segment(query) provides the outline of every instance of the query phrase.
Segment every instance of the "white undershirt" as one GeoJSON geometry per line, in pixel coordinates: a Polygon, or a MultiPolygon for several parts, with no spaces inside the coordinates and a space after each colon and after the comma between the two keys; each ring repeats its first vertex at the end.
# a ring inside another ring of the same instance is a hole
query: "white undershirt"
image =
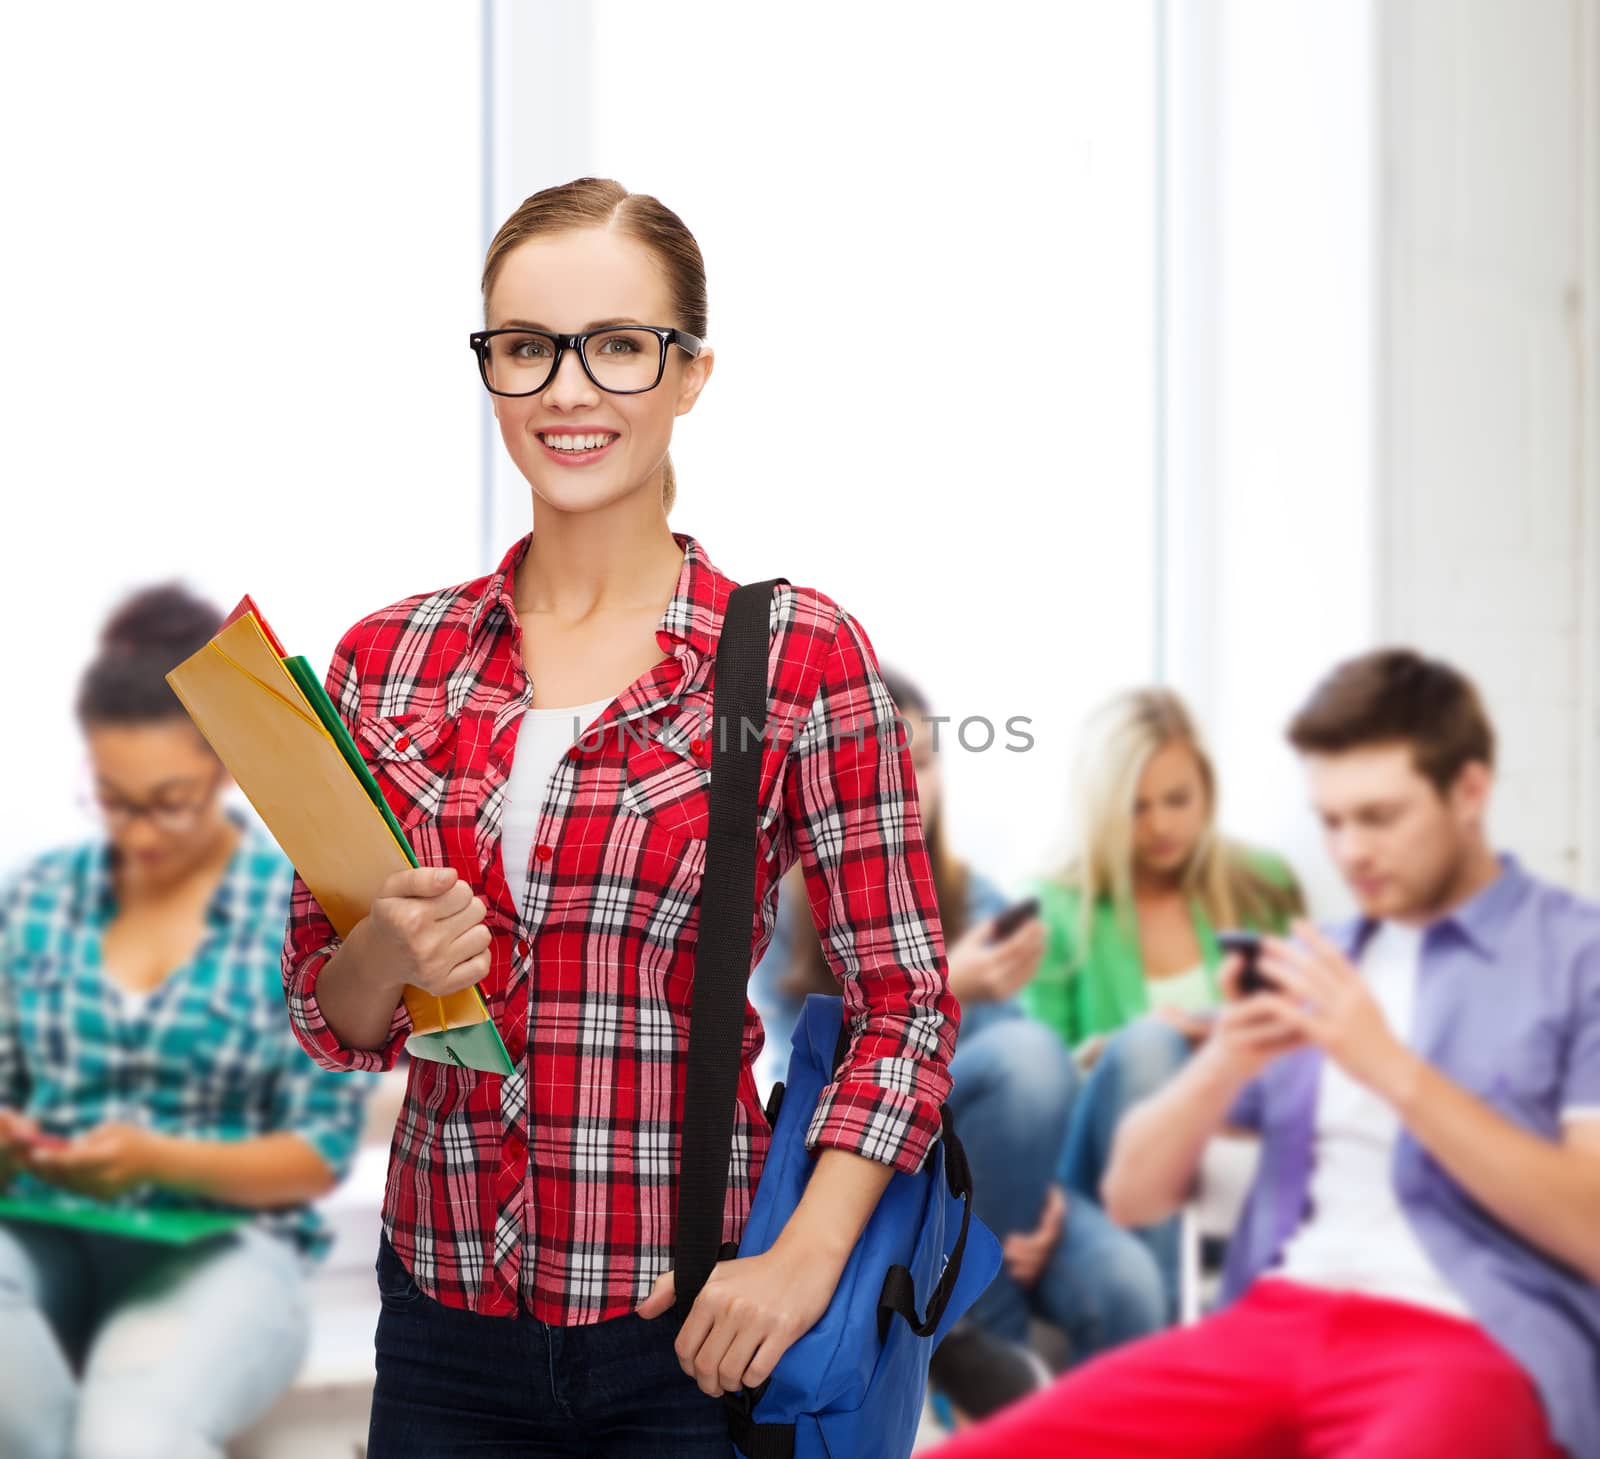
{"type": "MultiPolygon", "coordinates": [[[[1391,1161],[1401,1125],[1384,1100],[1345,1074],[1332,1059],[1324,1059],[1317,1102],[1310,1212],[1287,1244],[1280,1266],[1271,1273],[1309,1284],[1413,1303],[1466,1319],[1472,1315],[1420,1243],[1392,1188],[1391,1161]]],[[[1423,930],[1383,921],[1370,937],[1361,957],[1361,972],[1396,1036],[1410,1042],[1423,930]]]]}
{"type": "Polygon", "coordinates": [[[502,818],[502,860],[505,875],[517,908],[523,907],[528,884],[530,859],[535,833],[542,813],[550,777],[563,756],[611,701],[610,696],[585,705],[525,710],[516,737],[512,767],[506,784],[502,818]]]}

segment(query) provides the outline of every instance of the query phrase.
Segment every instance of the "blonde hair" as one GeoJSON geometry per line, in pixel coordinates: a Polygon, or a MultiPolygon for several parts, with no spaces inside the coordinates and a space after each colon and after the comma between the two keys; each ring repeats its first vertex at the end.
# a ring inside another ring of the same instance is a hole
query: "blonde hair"
{"type": "Polygon", "coordinates": [[[1183,893],[1197,898],[1213,926],[1225,928],[1247,921],[1274,926],[1301,909],[1298,888],[1278,885],[1252,866],[1243,848],[1223,838],[1217,828],[1218,790],[1214,763],[1188,707],[1176,693],[1163,687],[1145,687],[1123,692],[1100,706],[1086,722],[1075,769],[1071,806],[1069,858],[1053,879],[1080,893],[1085,936],[1096,904],[1108,899],[1126,925],[1134,923],[1134,816],[1140,779],[1154,754],[1174,743],[1186,745],[1197,762],[1206,803],[1206,824],[1180,875],[1183,893]]]}
{"type": "MultiPolygon", "coordinates": [[[[708,333],[706,279],[703,259],[698,244],[680,218],[651,195],[631,193],[612,179],[584,177],[531,194],[503,223],[488,248],[481,283],[487,325],[490,293],[509,252],[528,240],[584,228],[612,229],[652,251],[666,278],[677,326],[703,339],[708,333]]],[[[662,510],[669,513],[676,497],[676,476],[669,452],[663,465],[662,510]]]]}

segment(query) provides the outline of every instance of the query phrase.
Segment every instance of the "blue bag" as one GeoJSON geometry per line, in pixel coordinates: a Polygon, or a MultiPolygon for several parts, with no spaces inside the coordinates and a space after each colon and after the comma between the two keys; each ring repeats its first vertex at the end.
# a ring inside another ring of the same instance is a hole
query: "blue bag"
{"type": "MultiPolygon", "coordinates": [[[[900,1459],[910,1454],[922,1414],[931,1351],[994,1278],[1002,1258],[996,1237],[971,1212],[971,1173],[946,1108],[943,1131],[919,1172],[894,1174],[848,1261],[829,1307],[816,1325],[787,1351],[758,1393],[730,1397],[730,1433],[746,1459],[900,1459]]],[[[831,1079],[841,1044],[842,998],[810,995],[795,1031],[787,1081],[773,1090],[779,1106],[769,1154],[738,1251],[741,1257],[759,1254],[772,1246],[803,1194],[815,1157],[804,1148],[806,1131],[821,1090],[831,1079]]]]}
{"type": "MultiPolygon", "coordinates": [[[[686,1316],[718,1259],[762,1253],[772,1245],[803,1194],[815,1161],[804,1141],[818,1098],[849,1046],[840,997],[809,996],[794,1037],[788,1081],[777,1089],[771,1146],[738,1250],[720,1245],[739,1068],[753,909],[761,739],[752,748],[743,727],[766,725],[770,591],[782,578],[737,587],[727,603],[715,664],[709,821],[685,1083],[686,1119],[681,1147],[674,1258],[677,1311],[686,1316]]],[[[996,1275],[1001,1261],[998,1241],[972,1214],[970,1170],[945,1107],[941,1132],[919,1172],[895,1172],[850,1257],[823,1318],[787,1350],[760,1389],[724,1397],[731,1436],[745,1459],[902,1459],[911,1453],[921,1415],[932,1348],[996,1275]]]]}

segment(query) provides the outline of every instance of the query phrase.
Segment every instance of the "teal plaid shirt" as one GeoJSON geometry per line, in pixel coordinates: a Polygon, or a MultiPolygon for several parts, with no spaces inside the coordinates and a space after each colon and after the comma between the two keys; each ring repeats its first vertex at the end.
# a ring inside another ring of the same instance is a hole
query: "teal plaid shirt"
{"type": "MultiPolygon", "coordinates": [[[[285,1016],[280,962],[292,883],[291,866],[265,832],[237,816],[244,833],[207,912],[208,931],[193,958],[163,981],[143,1005],[125,999],[102,971],[101,937],[115,910],[107,842],[94,842],[47,853],[0,886],[0,1107],[24,1111],[48,1132],[70,1137],[111,1121],[144,1126],[168,1134],[223,1142],[285,1131],[301,1136],[341,1176],[349,1165],[362,1124],[364,1100],[375,1076],[326,1073],[302,1051],[285,1016]]],[[[320,1256],[328,1241],[313,1210],[301,1207],[260,1213],[259,1223],[320,1256]]],[[[224,1209],[200,1196],[143,1188],[122,1198],[129,1205],[224,1209]]],[[[20,1175],[10,1193],[32,1197],[60,1193],[20,1175]]]]}

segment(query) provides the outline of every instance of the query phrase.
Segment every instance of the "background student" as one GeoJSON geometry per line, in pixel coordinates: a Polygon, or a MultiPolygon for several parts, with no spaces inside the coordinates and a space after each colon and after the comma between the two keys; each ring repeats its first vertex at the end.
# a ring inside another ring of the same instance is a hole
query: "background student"
{"type": "Polygon", "coordinates": [[[0,887],[0,1180],[11,1197],[58,1203],[71,1198],[132,1208],[231,1210],[251,1214],[234,1232],[180,1247],[0,1216],[0,1451],[9,1459],[205,1459],[265,1410],[294,1377],[307,1343],[306,1273],[328,1243],[307,1203],[333,1186],[352,1156],[370,1080],[340,1081],[308,1061],[283,1023],[280,960],[292,870],[267,835],[223,803],[228,776],[163,679],[219,628],[222,614],[173,585],[136,593],[109,619],[76,705],[107,836],[39,856],[0,887]]]}
{"type": "Polygon", "coordinates": [[[1155,1220],[1183,1201],[1207,1139],[1227,1124],[1260,1133],[1263,1160],[1228,1258],[1223,1311],[1194,1326],[1128,1346],[938,1451],[949,1459],[1028,1453],[1206,1459],[1600,1459],[1600,1033],[1600,907],[1527,875],[1513,857],[1494,854],[1487,830],[1495,734],[1472,683],[1449,665],[1392,649],[1340,664],[1290,723],[1331,854],[1361,909],[1356,920],[1326,932],[1297,921],[1294,941],[1267,937],[1259,967],[1269,986],[1246,993],[1237,959],[1226,972],[1230,1003],[1195,1059],[1123,1122],[1105,1186],[1112,1213],[1125,1221],[1155,1220]]]}
{"type": "MultiPolygon", "coordinates": [[[[951,1066],[950,1108],[974,1173],[976,1213],[1002,1238],[1006,1261],[994,1281],[934,1357],[933,1380],[963,1413],[979,1416],[1035,1387],[1037,1364],[1017,1360],[1034,1316],[1065,1332],[1072,1364],[1159,1328],[1166,1306],[1159,1271],[1141,1242],[1109,1221],[1094,1198],[1079,1195],[1066,1199],[1054,1181],[1081,1080],[1067,1049],[1053,1031],[1026,1017],[1017,998],[1038,966],[1047,931],[1036,916],[1001,934],[995,924],[1009,903],[995,883],[953,853],[946,831],[941,760],[927,697],[905,676],[887,670],[883,676],[906,728],[948,953],[950,987],[962,1004],[962,1024],[951,1066]],[[1011,1351],[983,1339],[999,1338],[1011,1351]]],[[[828,992],[832,979],[805,906],[804,889],[789,878],[779,903],[777,933],[754,977],[764,1000],[766,1032],[782,1053],[805,992],[828,992]]]]}
{"type": "MultiPolygon", "coordinates": [[[[1303,907],[1296,879],[1282,858],[1226,838],[1218,825],[1219,788],[1216,772],[1195,720],[1179,695],[1164,687],[1127,690],[1104,703],[1085,723],[1070,800],[1071,852],[1058,872],[1029,883],[1027,890],[1040,898],[1047,939],[1040,967],[1021,995],[1028,1012],[1054,1029],[1091,1073],[1076,1102],[1059,1172],[1069,1205],[1078,1195],[1098,1199],[1116,1128],[1126,1110],[1167,1081],[1205,1037],[1220,1001],[1218,928],[1282,929],[1303,907]]],[[[1178,1232],[1175,1218],[1140,1230],[1162,1270],[1170,1317],[1178,1310],[1178,1232]]]]}

